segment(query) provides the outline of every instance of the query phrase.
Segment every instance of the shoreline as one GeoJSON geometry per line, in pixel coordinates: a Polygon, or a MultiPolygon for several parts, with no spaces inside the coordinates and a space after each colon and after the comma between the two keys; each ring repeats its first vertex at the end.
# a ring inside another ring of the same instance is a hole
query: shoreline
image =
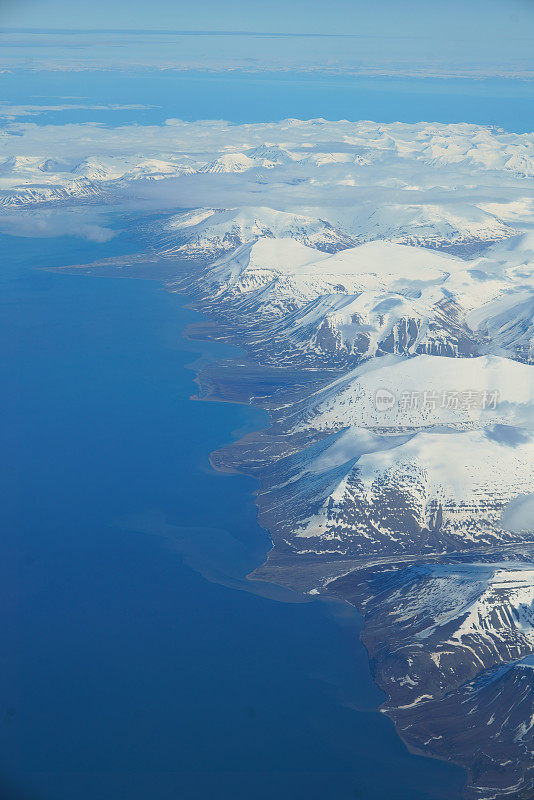
{"type": "MultiPolygon", "coordinates": [[[[400,732],[393,716],[384,707],[391,699],[384,687],[376,680],[372,669],[373,657],[363,638],[366,621],[364,611],[341,594],[325,591],[314,594],[297,589],[289,589],[303,597],[305,602],[319,601],[324,602],[332,602],[355,612],[360,620],[358,639],[365,652],[373,684],[385,695],[385,700],[375,708],[367,710],[368,712],[386,716],[393,726],[396,735],[411,755],[434,760],[461,768],[466,774],[466,784],[469,771],[460,763],[431,753],[410,744],[400,732]]],[[[268,533],[272,545],[263,561],[244,577],[249,584],[260,583],[278,587],[284,590],[289,588],[275,579],[256,574],[263,567],[268,570],[269,558],[276,550],[277,545],[272,538],[270,529],[260,522],[260,510],[255,498],[262,487],[261,479],[252,472],[236,466],[232,467],[217,464],[214,456],[239,443],[242,439],[238,439],[209,454],[209,464],[217,472],[231,476],[243,475],[257,479],[259,487],[253,494],[253,500],[256,506],[257,523],[268,533]]],[[[198,402],[211,402],[234,403],[242,405],[254,405],[238,399],[227,399],[219,397],[211,385],[206,396],[192,395],[191,400],[198,402]]],[[[211,328],[214,338],[212,339],[207,332],[203,338],[195,338],[189,326],[184,329],[182,337],[194,341],[216,341],[217,323],[208,319],[204,330],[211,328]]],[[[197,368],[193,363],[187,366],[195,372],[194,381],[203,392],[202,373],[203,367],[197,368]]],[[[204,312],[196,308],[193,302],[188,302],[183,306],[203,314],[204,312]]],[[[269,417],[269,422],[264,430],[269,431],[273,422],[269,409],[264,409],[269,417]]],[[[369,563],[361,565],[360,570],[365,570],[369,563]]],[[[405,562],[412,563],[413,559],[406,557],[405,562]]],[[[464,791],[460,797],[464,797],[464,791]]]]}
{"type": "MultiPolygon", "coordinates": [[[[374,685],[385,695],[385,699],[374,709],[375,713],[386,715],[391,722],[398,738],[412,755],[444,763],[462,769],[464,776],[464,787],[459,797],[498,797],[499,791],[495,794],[481,793],[476,788],[474,768],[470,764],[455,758],[437,753],[415,744],[404,734],[399,713],[404,710],[402,705],[397,706],[385,683],[378,678],[376,672],[376,655],[365,640],[368,623],[364,605],[354,603],[334,586],[329,586],[349,575],[362,575],[374,566],[396,566],[398,571],[419,564],[462,561],[491,558],[492,553],[518,549],[531,549],[523,542],[517,541],[498,548],[490,547],[449,553],[405,554],[382,559],[371,555],[343,563],[343,559],[322,563],[321,575],[325,576],[325,567],[334,571],[320,590],[310,588],[309,578],[313,573],[313,563],[300,561],[301,567],[293,579],[281,580],[284,576],[288,577],[296,565],[293,559],[283,576],[279,571],[282,567],[272,563],[280,553],[280,546],[273,537],[271,528],[264,518],[258,496],[269,491],[269,486],[262,481],[261,470],[246,467],[246,456],[236,460],[232,453],[242,447],[247,437],[243,436],[211,453],[209,458],[212,468],[219,472],[230,475],[243,475],[256,478],[260,488],[254,493],[257,510],[257,522],[269,534],[272,544],[264,561],[246,576],[246,580],[280,586],[308,597],[323,600],[329,598],[355,610],[361,621],[357,637],[364,648],[374,685]]],[[[276,426],[268,399],[261,404],[253,397],[248,400],[234,396],[227,398],[219,396],[216,385],[200,366],[194,380],[206,396],[192,397],[197,401],[230,402],[262,408],[268,413],[269,423],[266,427],[255,432],[268,438],[270,433],[276,426]]],[[[233,344],[231,335],[220,332],[216,321],[210,320],[201,327],[203,336],[195,341],[221,341],[233,344]]],[[[233,369],[229,359],[220,367],[221,371],[233,369]]],[[[185,336],[194,341],[194,331],[186,328],[185,336]]],[[[188,307],[201,313],[206,313],[191,302],[188,307]]],[[[416,713],[425,706],[424,702],[415,704],[416,713]]],[[[277,459],[271,454],[266,461],[274,463],[277,459]]],[[[440,702],[444,697],[431,698],[430,702],[440,702]]],[[[254,449],[254,443],[246,442],[248,449],[254,449]]],[[[261,373],[262,367],[256,367],[261,373]]]]}
{"type": "MultiPolygon", "coordinates": [[[[471,780],[473,773],[466,762],[419,747],[403,735],[402,726],[386,685],[377,676],[377,663],[373,649],[369,647],[365,639],[368,622],[364,605],[355,602],[338,588],[331,585],[347,576],[362,576],[372,567],[398,567],[397,572],[417,563],[438,563],[445,560],[462,562],[482,554],[481,549],[456,553],[405,554],[382,558],[370,555],[355,559],[334,558],[320,564],[320,558],[295,556],[284,564],[284,556],[258,501],[258,497],[270,488],[261,479],[262,468],[276,463],[277,447],[281,458],[288,454],[281,443],[276,441],[276,423],[273,419],[273,391],[286,392],[286,398],[295,398],[294,384],[280,381],[281,377],[290,375],[293,367],[261,367],[245,351],[243,356],[220,358],[202,356],[185,366],[195,374],[193,380],[200,392],[189,397],[193,401],[227,403],[252,407],[267,412],[268,423],[235,438],[208,454],[210,468],[222,474],[252,477],[258,482],[258,487],[252,494],[256,507],[256,523],[268,533],[272,545],[262,562],[242,578],[240,589],[254,593],[254,586],[276,587],[276,591],[295,593],[301,599],[292,601],[287,597],[273,597],[272,592],[265,595],[283,602],[309,602],[314,599],[333,601],[353,610],[361,621],[358,633],[359,642],[363,645],[373,684],[384,694],[386,699],[373,709],[374,713],[386,715],[393,725],[395,734],[411,754],[461,768],[464,774],[464,789],[459,797],[491,797],[486,793],[477,793],[471,780]],[[260,395],[246,391],[259,376],[266,378],[260,395]],[[266,450],[254,465],[250,459],[255,450],[266,450]],[[323,582],[319,591],[312,579],[317,572],[323,582]],[[263,448],[257,447],[260,440],[263,448]]],[[[181,333],[182,338],[189,341],[232,346],[243,353],[243,348],[233,340],[231,331],[224,331],[224,324],[209,318],[201,302],[193,300],[184,292],[165,285],[161,278],[155,277],[169,294],[177,294],[184,308],[203,315],[204,321],[185,326],[181,333]]],[[[309,382],[299,383],[298,388],[302,394],[313,384],[320,385],[320,378],[327,371],[309,370],[307,376],[309,382]]],[[[299,441],[292,447],[298,453],[307,443],[299,441]]],[[[524,542],[513,542],[509,547],[524,547],[524,542]]],[[[136,277],[125,273],[112,277],[136,277]]]]}

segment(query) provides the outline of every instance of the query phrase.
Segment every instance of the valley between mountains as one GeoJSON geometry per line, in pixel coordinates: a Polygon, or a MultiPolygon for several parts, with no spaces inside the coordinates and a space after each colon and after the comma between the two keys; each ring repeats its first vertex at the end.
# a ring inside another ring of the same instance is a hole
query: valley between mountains
{"type": "Polygon", "coordinates": [[[469,125],[391,124],[288,120],[271,124],[185,123],[175,120],[159,129],[85,129],[60,152],[48,152],[46,135],[37,141],[30,125],[21,125],[0,170],[2,215],[19,210],[25,219],[53,226],[55,216],[87,208],[133,220],[143,245],[136,254],[82,266],[85,272],[161,278],[206,316],[187,333],[240,345],[242,359],[208,365],[199,373],[200,398],[255,404],[269,411],[271,425],[211,454],[214,467],[256,476],[259,522],[270,532],[273,549],[251,576],[315,596],[335,596],[356,605],[364,617],[363,638],[377,683],[389,697],[382,708],[412,750],[466,767],[468,798],[533,798],[534,785],[534,136],[469,125]]]}

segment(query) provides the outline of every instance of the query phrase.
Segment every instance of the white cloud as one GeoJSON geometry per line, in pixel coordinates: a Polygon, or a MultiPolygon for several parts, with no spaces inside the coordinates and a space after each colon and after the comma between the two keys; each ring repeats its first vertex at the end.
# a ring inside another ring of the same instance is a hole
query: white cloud
{"type": "Polygon", "coordinates": [[[62,236],[71,236],[85,239],[93,242],[104,243],[116,236],[117,232],[96,222],[90,213],[61,210],[38,211],[9,213],[0,215],[0,231],[5,234],[27,238],[48,238],[62,236]]]}
{"type": "Polygon", "coordinates": [[[502,524],[504,529],[513,532],[534,531],[534,494],[528,494],[519,496],[510,502],[505,509],[502,516],[502,524]]]}
{"type": "Polygon", "coordinates": [[[79,110],[100,111],[119,111],[142,110],[153,108],[155,106],[140,104],[85,104],[81,103],[43,104],[32,104],[18,105],[2,103],[0,106],[0,116],[10,120],[14,120],[18,117],[31,116],[37,116],[45,113],[56,112],[70,112],[79,110]]]}

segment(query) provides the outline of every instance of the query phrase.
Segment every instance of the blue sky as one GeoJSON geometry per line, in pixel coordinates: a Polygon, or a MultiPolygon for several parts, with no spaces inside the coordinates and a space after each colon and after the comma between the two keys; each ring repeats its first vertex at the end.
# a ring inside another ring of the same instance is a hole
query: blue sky
{"type": "Polygon", "coordinates": [[[42,68],[59,63],[63,68],[151,67],[229,69],[286,69],[291,70],[334,69],[339,73],[360,70],[367,74],[500,76],[507,77],[532,77],[534,44],[534,0],[361,0],[171,0],[89,0],[0,0],[0,28],[47,29],[53,32],[39,37],[32,34],[5,34],[0,51],[0,67],[25,67],[42,68]],[[108,31],[194,31],[330,35],[321,39],[219,36],[145,37],[109,34],[108,31]],[[73,30],[89,32],[81,37],[79,33],[60,36],[57,31],[73,30]],[[96,30],[106,31],[106,35],[91,33],[96,30]]]}
{"type": "Polygon", "coordinates": [[[92,0],[86,3],[73,0],[0,0],[0,24],[5,27],[161,29],[350,34],[369,36],[425,36],[437,40],[444,37],[475,41],[482,37],[490,40],[499,48],[504,40],[533,35],[534,23],[534,0],[381,0],[377,3],[366,0],[257,0],[155,0],[92,0]]]}

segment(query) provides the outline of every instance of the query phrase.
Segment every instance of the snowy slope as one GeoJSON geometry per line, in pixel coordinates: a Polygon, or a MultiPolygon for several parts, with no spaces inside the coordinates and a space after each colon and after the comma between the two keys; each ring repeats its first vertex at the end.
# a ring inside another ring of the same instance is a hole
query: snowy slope
{"type": "Polygon", "coordinates": [[[275,143],[271,144],[264,143],[253,148],[247,151],[246,155],[255,161],[259,161],[263,166],[266,162],[273,165],[284,164],[289,164],[296,159],[292,154],[282,147],[275,143]]]}
{"type": "Polygon", "coordinates": [[[511,629],[525,637],[534,649],[534,570],[532,565],[521,563],[482,564],[451,564],[418,566],[406,575],[406,580],[390,596],[392,618],[397,625],[409,620],[418,620],[416,638],[423,640],[433,636],[440,628],[447,632],[441,635],[448,640],[462,641],[466,637],[491,631],[508,635],[511,629]],[[424,593],[415,589],[415,579],[425,581],[424,593]]]}
{"type": "Polygon", "coordinates": [[[491,356],[462,359],[424,355],[408,358],[397,355],[388,355],[365,363],[301,401],[292,409],[287,419],[295,420],[294,429],[337,430],[349,426],[387,428],[420,428],[432,425],[485,425],[497,423],[519,425],[528,424],[534,404],[534,383],[531,367],[506,358],[491,356]],[[380,397],[385,394],[387,403],[380,403],[380,397]]]}
{"type": "Polygon", "coordinates": [[[296,242],[288,238],[272,241],[262,239],[252,245],[243,246],[214,264],[197,278],[198,288],[206,294],[215,292],[215,298],[224,296],[224,303],[238,314],[249,317],[252,312],[265,318],[274,318],[298,308],[323,295],[337,293],[355,294],[367,290],[389,290],[417,295],[426,290],[433,290],[446,280],[451,273],[463,267],[459,260],[423,249],[384,242],[373,242],[343,250],[327,257],[319,252],[314,260],[310,247],[304,259],[292,254],[304,252],[295,248],[296,242]]]}
{"type": "Polygon", "coordinates": [[[488,244],[504,239],[516,234],[517,230],[493,214],[474,205],[457,201],[446,205],[424,204],[415,205],[405,204],[385,204],[362,209],[355,218],[351,226],[357,234],[368,239],[382,239],[453,251],[455,248],[461,253],[469,252],[469,244],[474,251],[475,245],[488,244]]]}
{"type": "Polygon", "coordinates": [[[390,696],[385,707],[408,743],[437,757],[458,762],[468,769],[467,797],[489,799],[501,796],[530,797],[534,786],[532,755],[534,736],[534,659],[532,652],[534,645],[534,575],[531,563],[508,561],[466,564],[446,563],[369,570],[362,581],[348,576],[334,583],[335,590],[342,586],[355,601],[363,602],[366,621],[363,639],[373,658],[375,678],[390,696]]]}
{"type": "MultiPolygon", "coordinates": [[[[509,442],[486,430],[456,431],[444,429],[413,434],[405,441],[397,436],[392,438],[392,446],[365,453],[340,465],[332,466],[332,453],[305,468],[315,476],[313,482],[328,486],[328,492],[314,513],[301,519],[291,543],[300,551],[356,553],[424,552],[428,550],[462,549],[521,538],[502,529],[500,514],[510,499],[528,491],[531,486],[530,466],[534,458],[534,437],[523,430],[509,442]]],[[[341,437],[343,458],[351,452],[351,445],[341,437]]],[[[522,537],[534,541],[534,527],[522,537]]]]}
{"type": "Polygon", "coordinates": [[[529,290],[523,290],[502,295],[498,298],[470,313],[467,319],[468,325],[487,340],[488,346],[495,352],[501,352],[512,357],[530,364],[534,362],[534,292],[529,290]]]}
{"type": "Polygon", "coordinates": [[[217,174],[226,173],[241,173],[256,167],[256,161],[243,153],[233,153],[224,155],[200,167],[198,172],[203,173],[217,174]]]}
{"type": "Polygon", "coordinates": [[[461,311],[454,303],[443,298],[439,301],[423,296],[417,298],[397,292],[375,291],[364,291],[356,295],[333,293],[319,296],[306,305],[265,327],[254,339],[255,353],[273,363],[289,363],[296,360],[306,363],[342,366],[353,366],[365,359],[390,353],[409,355],[420,353],[455,356],[472,354],[477,348],[476,338],[463,322],[461,311]]]}
{"type": "Polygon", "coordinates": [[[324,251],[333,252],[354,245],[353,240],[326,222],[317,218],[281,211],[267,207],[245,207],[233,209],[219,209],[203,208],[174,215],[164,223],[161,240],[168,253],[174,253],[179,256],[202,258],[207,261],[213,260],[245,243],[252,242],[260,238],[289,238],[311,247],[324,251]]]}

